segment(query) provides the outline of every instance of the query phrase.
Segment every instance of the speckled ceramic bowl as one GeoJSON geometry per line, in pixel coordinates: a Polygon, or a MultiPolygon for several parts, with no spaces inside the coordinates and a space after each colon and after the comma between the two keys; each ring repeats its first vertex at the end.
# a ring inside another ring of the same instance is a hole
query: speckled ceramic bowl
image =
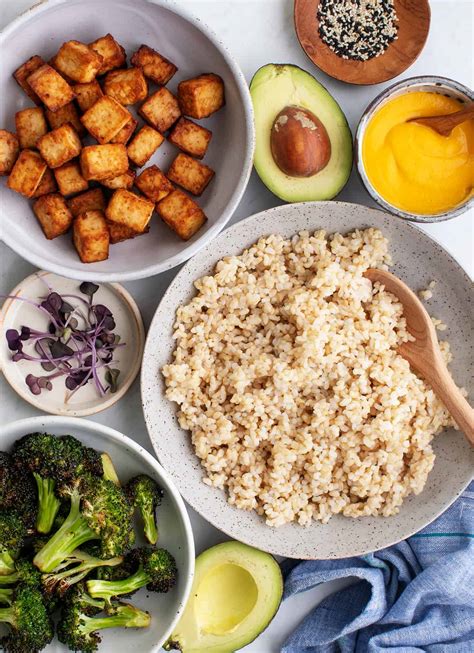
{"type": "Polygon", "coordinates": [[[420,76],[402,80],[386,89],[375,98],[368,106],[362,115],[356,132],[354,152],[356,166],[360,177],[366,189],[371,196],[382,208],[403,219],[423,223],[438,222],[451,219],[463,213],[474,206],[474,196],[448,211],[436,214],[418,214],[405,211],[387,202],[378,192],[369,181],[365,168],[362,155],[362,150],[364,135],[368,124],[375,113],[387,102],[398,96],[412,92],[424,92],[441,93],[464,103],[474,100],[474,93],[464,85],[451,79],[437,76],[420,76]]]}
{"type": "MultiPolygon", "coordinates": [[[[179,573],[177,584],[168,594],[158,594],[142,589],[133,596],[133,604],[150,613],[152,620],[150,627],[143,629],[112,629],[101,632],[102,642],[100,651],[118,653],[157,653],[171,633],[179,618],[187,601],[193,581],[195,556],[193,535],[185,505],[168,474],[149,453],[127,436],[109,427],[87,420],[68,417],[48,416],[37,416],[3,424],[0,433],[0,450],[9,450],[15,441],[27,433],[45,431],[56,435],[71,434],[87,445],[108,453],[111,457],[120,479],[124,481],[137,474],[144,473],[155,479],[164,490],[164,497],[159,509],[159,546],[165,547],[175,556],[179,573]]],[[[44,649],[44,653],[65,653],[68,649],[56,639],[44,649]]],[[[137,541],[137,545],[143,545],[145,541],[137,541]]]]}
{"type": "Polygon", "coordinates": [[[455,260],[437,243],[416,227],[384,213],[358,205],[335,202],[320,202],[280,206],[248,218],[228,229],[190,261],[175,278],[159,305],[150,328],[145,348],[141,377],[144,414],[151,439],[159,460],[168,471],[185,499],[212,524],[236,539],[272,553],[295,558],[336,558],[362,554],[387,546],[409,536],[434,519],[453,502],[470,481],[474,467],[474,451],[460,432],[450,428],[435,439],[436,462],[422,494],[408,497],[397,516],[353,519],[335,515],[325,526],[316,521],[307,527],[291,524],[276,529],[270,527],[255,513],[238,510],[227,503],[225,493],[202,483],[203,471],[190,443],[189,434],[179,427],[176,414],[176,406],[165,398],[161,367],[169,361],[175,344],[172,338],[172,330],[176,309],[194,295],[193,281],[212,271],[216,262],[224,256],[238,254],[263,235],[278,233],[288,237],[304,229],[313,230],[323,228],[330,232],[346,232],[356,228],[377,227],[389,238],[394,272],[416,290],[425,289],[430,281],[437,280],[432,299],[427,304],[429,312],[446,323],[449,329],[442,335],[450,341],[454,359],[450,367],[456,382],[474,392],[469,373],[473,363],[472,323],[472,291],[469,278],[455,260]]]}

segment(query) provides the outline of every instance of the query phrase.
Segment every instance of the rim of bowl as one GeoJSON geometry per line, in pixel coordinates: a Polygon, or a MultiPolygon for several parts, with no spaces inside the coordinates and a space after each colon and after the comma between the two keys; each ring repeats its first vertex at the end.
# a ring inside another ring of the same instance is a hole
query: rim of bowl
{"type": "MultiPolygon", "coordinates": [[[[37,267],[74,279],[106,282],[136,280],[150,277],[173,268],[186,261],[190,258],[222,231],[233,215],[246,189],[252,170],[256,138],[255,131],[253,106],[248,85],[241,68],[224,43],[210,27],[186,8],[179,5],[173,0],[144,0],[150,4],[160,6],[178,15],[191,24],[211,42],[220,53],[229,68],[237,86],[245,115],[245,147],[244,164],[238,181],[225,209],[211,226],[195,242],[184,246],[182,250],[165,261],[132,271],[122,272],[88,272],[86,265],[83,269],[69,269],[53,262],[45,262],[41,255],[34,254],[22,246],[22,243],[10,238],[5,229],[2,230],[1,239],[17,254],[37,267]]],[[[37,4],[21,13],[0,31],[0,48],[3,44],[4,39],[24,23],[52,7],[67,3],[69,0],[41,0],[37,4]]]]}
{"type": "Polygon", "coordinates": [[[472,207],[474,203],[474,197],[469,198],[459,205],[450,210],[437,214],[421,214],[405,211],[386,201],[374,188],[368,178],[363,161],[362,152],[362,144],[367,126],[373,116],[380,107],[400,90],[429,85],[456,91],[464,96],[466,100],[474,100],[474,94],[468,87],[457,81],[443,76],[422,75],[407,78],[389,86],[374,98],[363,111],[356,130],[354,152],[356,167],[360,178],[366,190],[375,202],[386,211],[402,219],[414,222],[425,223],[434,223],[449,220],[463,213],[472,207]]]}
{"type": "Polygon", "coordinates": [[[194,538],[190,520],[185,504],[171,477],[157,459],[131,438],[117,430],[110,427],[93,421],[75,417],[69,417],[45,415],[25,418],[8,422],[5,427],[25,428],[25,432],[35,431],[36,424],[40,423],[45,426],[52,424],[64,425],[67,430],[73,430],[78,423],[84,425],[93,432],[98,432],[131,450],[153,467],[160,477],[163,478],[174,501],[183,523],[185,534],[185,539],[188,551],[186,561],[189,569],[182,597],[179,601],[179,606],[173,619],[166,632],[150,650],[150,653],[157,653],[172,632],[185,608],[191,591],[195,566],[195,555],[194,538]]]}
{"type": "MultiPolygon", "coordinates": [[[[125,381],[117,390],[117,392],[104,397],[96,404],[88,408],[76,408],[66,405],[56,410],[43,404],[38,396],[32,394],[17,383],[14,374],[10,372],[10,368],[4,364],[5,359],[0,349],[0,369],[5,379],[17,395],[34,407],[48,414],[63,417],[79,417],[95,415],[111,407],[125,396],[138,375],[141,365],[146,335],[143,319],[139,308],[135,300],[125,287],[118,283],[103,284],[113,288],[123,305],[127,306],[130,312],[130,318],[135,321],[136,331],[136,350],[139,354],[134,359],[125,381]]],[[[43,270],[38,270],[27,276],[11,290],[8,297],[0,308],[0,331],[2,331],[7,317],[7,313],[14,304],[14,296],[20,295],[25,286],[38,277],[55,273],[43,270]]]]}

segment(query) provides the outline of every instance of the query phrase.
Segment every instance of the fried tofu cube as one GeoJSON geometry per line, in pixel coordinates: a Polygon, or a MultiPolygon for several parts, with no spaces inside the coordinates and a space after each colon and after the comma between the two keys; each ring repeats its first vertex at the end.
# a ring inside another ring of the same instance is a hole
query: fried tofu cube
{"type": "Polygon", "coordinates": [[[73,222],[73,217],[64,198],[56,192],[39,197],[33,204],[33,210],[47,239],[53,239],[67,232],[73,222]]]}
{"type": "Polygon", "coordinates": [[[136,179],[135,184],[140,191],[150,200],[156,203],[165,197],[174,190],[174,187],[161,170],[156,165],[152,165],[144,170],[136,179]]]}
{"type": "Polygon", "coordinates": [[[103,61],[102,56],[89,46],[76,40],[64,42],[54,58],[54,65],[57,70],[75,82],[86,83],[93,81],[101,68],[103,61]]]}
{"type": "Polygon", "coordinates": [[[213,133],[204,127],[195,123],[187,118],[181,117],[173,128],[167,139],[184,152],[202,160],[206,152],[213,133]]]}
{"type": "Polygon", "coordinates": [[[80,109],[84,113],[94,105],[103,95],[100,85],[97,80],[93,80],[92,82],[74,85],[73,90],[76,95],[76,99],[80,109]]]}
{"type": "Polygon", "coordinates": [[[125,225],[114,222],[106,221],[109,229],[110,240],[110,244],[116,244],[133,238],[149,231],[149,227],[146,228],[142,233],[138,233],[133,230],[125,225]]]}
{"type": "Polygon", "coordinates": [[[108,34],[89,44],[92,49],[102,57],[102,65],[98,73],[100,76],[111,70],[125,66],[126,60],[126,53],[124,48],[119,44],[115,40],[111,34],[108,34]]]}
{"type": "Polygon", "coordinates": [[[184,240],[189,240],[201,227],[205,223],[207,219],[204,213],[197,203],[180,190],[176,189],[159,202],[156,206],[156,210],[165,223],[178,234],[178,236],[184,240]]]}
{"type": "Polygon", "coordinates": [[[35,104],[39,106],[43,102],[33,90],[27,81],[28,77],[39,68],[45,64],[45,62],[39,55],[34,55],[18,68],[17,68],[13,74],[14,79],[35,104]]]}
{"type": "Polygon", "coordinates": [[[6,130],[0,129],[0,175],[2,176],[9,175],[19,155],[19,142],[16,135],[6,130]]]}
{"type": "Polygon", "coordinates": [[[75,129],[68,122],[60,127],[44,135],[38,140],[37,145],[40,152],[47,164],[52,169],[57,168],[76,157],[80,154],[82,146],[80,139],[75,129]]]}
{"type": "Polygon", "coordinates": [[[106,204],[103,192],[100,188],[95,188],[76,196],[68,201],[68,206],[74,218],[83,213],[90,210],[96,210],[105,211],[106,204]]]}
{"type": "Polygon", "coordinates": [[[139,122],[132,117],[126,125],[111,139],[110,143],[121,143],[125,145],[127,144],[134,132],[139,122]]]}
{"type": "Polygon", "coordinates": [[[201,195],[204,190],[214,176],[214,171],[208,166],[183,153],[181,153],[176,156],[169,169],[167,175],[170,180],[197,196],[201,195]]]}
{"type": "Polygon", "coordinates": [[[105,94],[113,98],[123,105],[132,105],[145,99],[148,93],[148,88],[146,80],[140,68],[133,67],[128,69],[116,70],[110,71],[105,78],[104,88],[105,94]]]}
{"type": "Polygon", "coordinates": [[[131,113],[118,102],[112,98],[107,96],[103,96],[87,111],[83,115],[80,119],[82,123],[90,134],[101,144],[107,143],[128,123],[131,118],[131,113]]]}
{"type": "Polygon", "coordinates": [[[89,210],[75,218],[73,225],[73,241],[80,258],[83,263],[89,263],[102,261],[107,259],[109,254],[109,232],[103,211],[98,210],[89,210]]]}
{"type": "Polygon", "coordinates": [[[142,44],[138,50],[133,55],[131,59],[132,65],[141,68],[144,75],[159,85],[166,85],[178,69],[175,65],[152,48],[142,44]]]}
{"type": "Polygon", "coordinates": [[[38,152],[26,149],[21,151],[14,165],[8,178],[7,185],[10,189],[23,195],[28,198],[33,196],[38,187],[47,168],[46,162],[38,152]]]}
{"type": "Polygon", "coordinates": [[[100,181],[112,178],[125,173],[129,169],[129,164],[126,147],[122,144],[104,144],[106,145],[85,146],[81,152],[80,161],[83,177],[88,180],[95,180],[100,181]]]}
{"type": "Polygon", "coordinates": [[[142,167],[149,159],[163,142],[164,138],[163,135],[151,127],[145,125],[137,133],[127,148],[127,152],[128,156],[138,167],[142,167]]]}
{"type": "Polygon", "coordinates": [[[32,198],[37,198],[43,195],[53,193],[57,191],[57,186],[53,171],[47,168],[35,192],[33,193],[32,198]]]}
{"type": "Polygon", "coordinates": [[[46,118],[51,129],[55,129],[69,122],[72,125],[79,135],[83,135],[86,130],[80,121],[78,113],[74,104],[72,102],[54,112],[53,112],[46,108],[46,118]]]}
{"type": "Polygon", "coordinates": [[[114,190],[122,188],[127,189],[131,189],[135,181],[136,173],[129,169],[126,173],[110,179],[104,180],[100,183],[106,187],[114,190]]]}
{"type": "Polygon", "coordinates": [[[139,109],[139,113],[149,124],[160,132],[164,132],[172,126],[180,116],[181,112],[176,97],[167,89],[163,87],[148,97],[139,109]]]}
{"type": "Polygon", "coordinates": [[[114,192],[105,212],[106,216],[109,221],[125,225],[137,233],[142,233],[148,225],[155,207],[154,203],[127,190],[123,189],[119,189],[114,192]]]}
{"type": "Polygon", "coordinates": [[[71,102],[75,96],[71,87],[57,71],[47,64],[44,64],[27,77],[27,82],[47,108],[54,112],[65,105],[71,102]]]}
{"type": "Polygon", "coordinates": [[[178,98],[181,111],[184,115],[199,119],[207,117],[218,110],[225,104],[224,89],[224,85],[222,79],[217,75],[210,73],[180,82],[178,86],[178,98]]]}
{"type": "Polygon", "coordinates": [[[34,149],[38,140],[47,133],[48,129],[43,109],[39,107],[25,109],[16,113],[15,118],[16,131],[21,150],[29,148],[34,149]]]}
{"type": "Polygon", "coordinates": [[[54,175],[61,195],[66,196],[74,195],[88,189],[89,185],[87,180],[85,180],[81,173],[81,169],[78,161],[71,161],[54,170],[54,175]]]}

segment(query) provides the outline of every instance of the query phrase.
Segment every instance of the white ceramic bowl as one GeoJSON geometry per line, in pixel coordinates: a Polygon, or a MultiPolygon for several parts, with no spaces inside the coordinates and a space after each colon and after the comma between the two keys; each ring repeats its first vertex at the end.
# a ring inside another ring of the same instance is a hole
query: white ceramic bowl
{"type": "MultiPolygon", "coordinates": [[[[192,531],[185,505],[168,474],[150,454],[128,437],[113,429],[94,422],[82,419],[51,416],[42,416],[19,420],[3,426],[0,431],[0,450],[8,450],[16,439],[30,432],[43,431],[58,435],[69,433],[87,445],[109,453],[117,470],[120,479],[125,480],[139,473],[146,473],[155,479],[164,490],[164,498],[158,513],[160,538],[159,545],[165,547],[175,556],[179,573],[177,585],[167,595],[150,592],[143,589],[131,598],[132,603],[149,612],[152,618],[151,626],[146,629],[112,629],[101,632],[102,644],[99,650],[117,653],[129,653],[135,651],[142,653],[156,653],[171,633],[186,603],[192,585],[195,553],[192,531]]],[[[44,649],[45,653],[63,653],[68,649],[56,640],[44,649]]]]}
{"type": "MultiPolygon", "coordinates": [[[[115,331],[126,346],[115,349],[114,364],[120,371],[116,393],[107,392],[104,396],[99,395],[94,383],[89,382],[71,396],[64,384],[64,377],[54,379],[52,391],[43,390],[40,395],[32,395],[25,380],[28,373],[36,374],[46,374],[39,364],[26,361],[14,362],[5,335],[8,329],[20,329],[24,325],[41,330],[48,328],[49,321],[46,316],[29,303],[16,299],[7,299],[4,304],[0,313],[0,368],[5,378],[18,395],[41,411],[62,416],[81,417],[94,414],[111,407],[124,396],[137,376],[141,363],[145,337],[143,321],[137,304],[125,288],[119,284],[101,284],[94,298],[94,303],[104,304],[112,311],[116,325],[115,331]]],[[[47,295],[47,284],[62,295],[67,294],[80,294],[79,282],[44,271],[39,271],[27,277],[10,292],[10,296],[37,301],[47,295]]],[[[33,345],[29,342],[28,351],[32,351],[33,345]]]]}
{"type": "Polygon", "coordinates": [[[177,406],[166,399],[161,367],[170,360],[176,342],[171,336],[177,308],[195,296],[194,280],[211,273],[219,258],[239,254],[262,236],[277,233],[290,237],[302,230],[324,229],[328,232],[346,233],[357,228],[377,227],[388,237],[394,272],[416,291],[426,288],[432,279],[438,282],[427,305],[430,314],[442,320],[449,327],[441,336],[450,342],[453,359],[450,368],[456,382],[473,396],[474,388],[470,374],[473,362],[472,319],[472,285],[467,275],[452,257],[437,243],[416,227],[380,211],[354,204],[330,201],[284,205],[252,216],[227,229],[210,245],[199,252],[175,277],[157,309],[148,333],[141,372],[141,389],[145,418],[152,443],[160,461],[169,472],[185,500],[214,525],[234,538],[271,553],[294,558],[338,558],[364,554],[385,547],[409,536],[436,518],[464,489],[472,477],[474,466],[474,451],[461,432],[449,428],[434,439],[433,445],[437,458],[424,489],[418,496],[412,495],[405,500],[398,515],[390,517],[371,517],[354,519],[336,515],[326,524],[314,521],[306,528],[293,523],[277,528],[269,527],[256,513],[239,510],[228,503],[224,492],[202,483],[204,472],[191,444],[189,433],[180,428],[177,418],[177,406]]]}
{"type": "MultiPolygon", "coordinates": [[[[202,123],[214,133],[204,162],[216,171],[215,177],[198,201],[208,217],[208,221],[191,240],[185,243],[154,214],[150,234],[112,246],[108,261],[90,264],[82,264],[73,247],[70,234],[48,241],[44,236],[32,211],[31,202],[5,187],[1,188],[2,235],[7,245],[37,267],[80,280],[111,281],[144,278],[171,268],[185,261],[221,231],[232,215],[245,189],[252,167],[254,143],[253,110],[247,84],[238,66],[216,35],[199,20],[177,5],[156,0],[48,0],[33,7],[7,26],[0,36],[2,63],[0,70],[0,127],[14,131],[14,113],[33,104],[10,75],[16,68],[34,54],[39,54],[46,60],[53,56],[64,41],[74,39],[88,43],[109,32],[125,47],[128,57],[143,43],[157,50],[176,64],[179,70],[167,86],[172,92],[176,91],[178,82],[204,72],[215,72],[225,80],[226,106],[202,123]]],[[[155,164],[165,170],[179,150],[166,141],[146,165],[155,164]]]]}

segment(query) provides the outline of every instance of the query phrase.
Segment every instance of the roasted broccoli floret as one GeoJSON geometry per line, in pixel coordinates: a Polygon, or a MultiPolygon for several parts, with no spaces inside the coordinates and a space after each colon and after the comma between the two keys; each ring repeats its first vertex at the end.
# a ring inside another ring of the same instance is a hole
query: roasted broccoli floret
{"type": "Polygon", "coordinates": [[[57,485],[68,484],[72,482],[83,473],[95,474],[100,475],[102,471],[100,456],[96,451],[83,445],[80,441],[73,437],[68,435],[58,437],[47,433],[33,433],[25,436],[15,443],[12,455],[17,469],[28,469],[33,475],[37,485],[38,495],[38,513],[36,523],[36,527],[39,533],[49,533],[52,527],[61,504],[60,500],[56,493],[57,485]]]}
{"type": "Polygon", "coordinates": [[[123,556],[119,556],[105,560],[93,556],[81,550],[77,549],[60,564],[52,573],[43,575],[42,581],[45,592],[49,594],[56,592],[60,595],[64,595],[72,586],[79,582],[84,578],[93,570],[102,567],[111,568],[120,565],[124,560],[123,556]]]}
{"type": "Polygon", "coordinates": [[[108,611],[109,616],[99,617],[90,616],[94,613],[95,606],[89,602],[94,601],[80,590],[68,596],[62,611],[61,618],[57,629],[58,639],[72,650],[87,653],[96,651],[101,641],[98,631],[109,628],[123,627],[128,628],[141,628],[150,626],[150,615],[129,604],[117,604],[110,607],[108,611]]]}
{"type": "Polygon", "coordinates": [[[20,585],[11,593],[9,606],[0,608],[0,623],[8,623],[11,628],[10,633],[1,639],[3,650],[10,653],[34,653],[40,650],[50,643],[54,635],[54,629],[40,591],[30,586],[20,585]]]}
{"type": "Polygon", "coordinates": [[[156,509],[161,503],[163,495],[163,491],[152,478],[147,475],[143,474],[130,479],[125,488],[127,494],[134,507],[139,510],[143,523],[145,537],[150,544],[156,544],[158,537],[158,532],[156,522],[156,509]]]}
{"type": "Polygon", "coordinates": [[[20,515],[26,526],[29,530],[34,528],[37,516],[37,492],[34,480],[29,473],[15,467],[12,457],[7,452],[0,452],[0,510],[14,510],[20,515]]]}
{"type": "Polygon", "coordinates": [[[12,601],[14,592],[14,590],[10,588],[6,588],[0,587],[0,604],[5,604],[10,605],[12,601]]]}
{"type": "Polygon", "coordinates": [[[123,491],[112,482],[100,477],[83,474],[73,485],[61,487],[62,494],[70,497],[70,512],[63,524],[36,555],[33,562],[42,571],[46,573],[52,572],[81,545],[91,540],[99,540],[101,557],[108,558],[123,555],[134,543],[134,534],[132,523],[132,508],[123,491]]]}
{"type": "Polygon", "coordinates": [[[0,575],[6,575],[14,572],[14,561],[18,556],[26,538],[27,534],[27,529],[19,514],[11,510],[0,512],[0,575]]]}
{"type": "Polygon", "coordinates": [[[35,566],[28,559],[20,559],[15,561],[11,574],[0,575],[0,586],[6,586],[13,585],[20,583],[23,585],[33,587],[40,588],[41,584],[41,574],[35,566]]]}
{"type": "Polygon", "coordinates": [[[135,549],[128,554],[127,558],[136,569],[135,573],[123,580],[109,581],[93,579],[86,582],[86,586],[90,595],[95,598],[102,598],[109,602],[116,596],[131,594],[145,586],[149,591],[160,592],[166,592],[174,586],[177,576],[176,562],[173,556],[165,549],[152,549],[143,547],[135,549]]]}
{"type": "Polygon", "coordinates": [[[111,458],[106,452],[101,453],[101,458],[104,478],[113,482],[120,487],[121,484],[111,458]]]}

